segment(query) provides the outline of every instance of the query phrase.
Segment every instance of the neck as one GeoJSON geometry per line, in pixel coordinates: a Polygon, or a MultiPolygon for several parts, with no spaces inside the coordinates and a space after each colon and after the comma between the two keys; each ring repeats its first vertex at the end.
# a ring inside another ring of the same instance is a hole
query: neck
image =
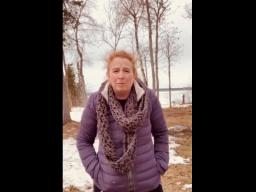
{"type": "Polygon", "coordinates": [[[130,93],[130,92],[126,93],[115,93],[115,97],[120,100],[124,100],[128,98],[130,93]]]}

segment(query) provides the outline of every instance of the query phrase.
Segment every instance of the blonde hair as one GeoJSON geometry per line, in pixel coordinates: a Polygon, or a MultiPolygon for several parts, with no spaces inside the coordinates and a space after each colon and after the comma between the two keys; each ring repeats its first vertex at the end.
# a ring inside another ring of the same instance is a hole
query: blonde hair
{"type": "Polygon", "coordinates": [[[114,51],[110,53],[106,59],[107,67],[107,74],[109,74],[109,67],[110,63],[114,60],[113,59],[118,57],[120,58],[124,58],[129,60],[132,64],[132,70],[134,74],[135,78],[137,78],[137,73],[136,64],[137,60],[135,56],[135,55],[132,54],[123,50],[117,50],[119,51],[114,51]]]}

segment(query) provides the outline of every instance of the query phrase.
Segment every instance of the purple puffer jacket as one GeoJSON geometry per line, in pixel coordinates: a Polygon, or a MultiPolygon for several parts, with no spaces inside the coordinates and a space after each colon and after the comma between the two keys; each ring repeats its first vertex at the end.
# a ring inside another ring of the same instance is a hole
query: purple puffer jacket
{"type": "MultiPolygon", "coordinates": [[[[92,178],[97,187],[106,192],[128,192],[128,187],[131,183],[136,192],[147,192],[156,188],[160,183],[160,175],[167,171],[169,159],[168,140],[168,135],[167,128],[159,101],[152,90],[148,89],[149,93],[149,114],[145,120],[142,127],[138,129],[136,133],[137,137],[136,150],[134,160],[134,167],[131,173],[132,178],[128,181],[128,176],[122,176],[110,166],[104,154],[103,146],[100,141],[99,146],[98,153],[96,153],[93,144],[97,134],[96,103],[96,93],[91,95],[88,101],[82,116],[79,132],[77,136],[77,147],[84,167],[86,171],[92,178]],[[152,136],[154,137],[154,143],[153,145],[152,136]]],[[[111,132],[114,144],[118,155],[122,156],[123,147],[122,138],[124,134],[121,127],[117,124],[109,112],[109,119],[111,132]]]]}

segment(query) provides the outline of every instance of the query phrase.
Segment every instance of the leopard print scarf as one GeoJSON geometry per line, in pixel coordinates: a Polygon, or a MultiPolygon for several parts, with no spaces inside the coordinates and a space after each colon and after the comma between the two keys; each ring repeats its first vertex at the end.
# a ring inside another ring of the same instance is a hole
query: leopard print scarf
{"type": "Polygon", "coordinates": [[[115,98],[113,89],[111,85],[109,85],[108,90],[108,104],[106,100],[102,95],[101,92],[104,88],[106,86],[106,82],[102,83],[101,87],[97,96],[97,103],[96,107],[97,119],[97,127],[99,131],[99,137],[103,145],[104,153],[112,168],[119,172],[120,174],[124,175],[128,173],[132,169],[133,165],[133,161],[136,148],[136,129],[141,126],[145,118],[146,114],[148,110],[148,97],[146,87],[141,80],[137,80],[138,84],[145,90],[145,94],[142,97],[138,103],[134,86],[133,85],[123,111],[121,104],[115,98]],[[108,115],[108,109],[111,113],[116,122],[122,127],[124,132],[124,136],[123,140],[125,144],[125,151],[121,157],[118,157],[115,150],[115,147],[111,138],[111,132],[110,134],[108,115]]]}

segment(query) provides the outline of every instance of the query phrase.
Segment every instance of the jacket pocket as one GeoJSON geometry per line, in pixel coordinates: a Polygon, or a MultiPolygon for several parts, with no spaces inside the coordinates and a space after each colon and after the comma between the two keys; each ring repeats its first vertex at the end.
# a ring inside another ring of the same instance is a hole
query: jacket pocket
{"type": "Polygon", "coordinates": [[[166,171],[168,169],[168,165],[163,161],[157,160],[156,158],[157,170],[159,171],[160,175],[163,175],[166,171]]]}
{"type": "Polygon", "coordinates": [[[99,168],[95,170],[94,174],[92,180],[93,178],[93,180],[97,185],[98,186],[99,186],[101,190],[104,190],[103,179],[102,173],[102,169],[100,165],[99,160],[97,165],[95,165],[99,168]]]}
{"type": "Polygon", "coordinates": [[[160,171],[160,164],[159,166],[158,162],[156,158],[154,158],[155,160],[155,165],[158,173],[160,174],[161,169],[160,171]]]}

